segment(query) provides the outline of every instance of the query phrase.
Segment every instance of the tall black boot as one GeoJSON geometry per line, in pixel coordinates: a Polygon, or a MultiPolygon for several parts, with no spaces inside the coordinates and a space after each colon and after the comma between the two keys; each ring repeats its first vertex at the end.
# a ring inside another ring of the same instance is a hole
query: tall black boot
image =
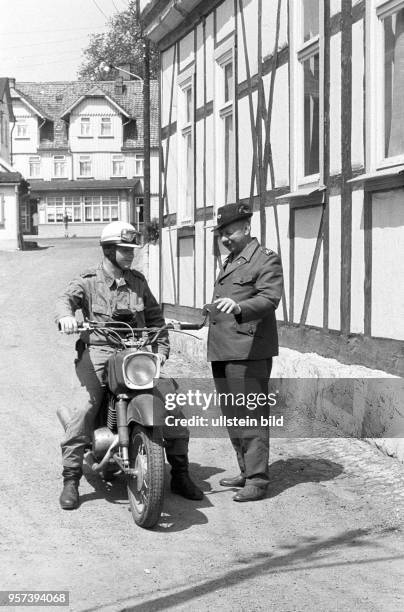
{"type": "Polygon", "coordinates": [[[63,467],[63,489],[59,499],[61,508],[67,510],[72,510],[78,508],[79,504],[79,495],[78,488],[80,479],[82,475],[82,468],[78,467],[74,468],[70,467],[63,467]]]}
{"type": "Polygon", "coordinates": [[[196,500],[203,500],[203,492],[195,484],[191,479],[188,470],[188,466],[189,464],[187,455],[172,455],[167,454],[167,459],[171,466],[171,491],[187,499],[196,500]]]}

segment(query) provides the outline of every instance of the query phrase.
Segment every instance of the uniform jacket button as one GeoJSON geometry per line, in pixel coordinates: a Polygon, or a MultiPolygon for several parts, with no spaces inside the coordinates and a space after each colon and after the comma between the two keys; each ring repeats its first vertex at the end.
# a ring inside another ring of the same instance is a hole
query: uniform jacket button
{"type": "Polygon", "coordinates": [[[248,331],[249,334],[252,335],[254,334],[254,331],[251,327],[248,331]]]}

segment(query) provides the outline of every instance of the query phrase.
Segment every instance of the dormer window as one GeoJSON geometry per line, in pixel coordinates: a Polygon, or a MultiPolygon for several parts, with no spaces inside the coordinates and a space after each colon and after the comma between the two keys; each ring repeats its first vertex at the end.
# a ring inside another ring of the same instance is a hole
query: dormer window
{"type": "Polygon", "coordinates": [[[100,134],[103,138],[104,137],[112,136],[112,124],[111,117],[101,117],[101,125],[100,134]]]}
{"type": "Polygon", "coordinates": [[[80,120],[80,135],[83,136],[91,136],[91,130],[90,117],[81,117],[80,120]]]}

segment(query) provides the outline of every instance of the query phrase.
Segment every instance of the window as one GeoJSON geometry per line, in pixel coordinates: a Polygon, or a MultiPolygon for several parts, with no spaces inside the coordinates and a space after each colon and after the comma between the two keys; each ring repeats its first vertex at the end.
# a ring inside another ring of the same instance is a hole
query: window
{"type": "Polygon", "coordinates": [[[376,95],[378,99],[377,112],[379,116],[380,138],[377,144],[376,164],[402,161],[404,154],[404,108],[403,104],[404,86],[404,2],[391,1],[385,2],[378,2],[376,6],[378,52],[381,79],[376,84],[376,95]]]}
{"type": "Polygon", "coordinates": [[[218,93],[216,123],[217,124],[216,149],[218,153],[218,168],[216,188],[219,205],[235,202],[236,198],[236,169],[234,115],[234,101],[235,97],[234,88],[234,71],[233,48],[232,44],[225,49],[221,48],[220,55],[216,55],[216,85],[218,93]]]}
{"type": "Polygon", "coordinates": [[[39,177],[40,175],[40,157],[38,156],[32,156],[34,157],[29,157],[29,176],[33,178],[35,177],[39,177]]]}
{"type": "Polygon", "coordinates": [[[98,195],[88,195],[84,197],[85,222],[111,222],[119,219],[119,200],[117,195],[102,194],[98,195]]]}
{"type": "Polygon", "coordinates": [[[22,121],[18,120],[16,126],[16,138],[27,138],[28,136],[28,130],[26,121],[22,121]]]}
{"type": "Polygon", "coordinates": [[[182,167],[185,173],[182,173],[181,182],[179,215],[181,221],[188,221],[192,220],[193,214],[193,124],[193,98],[192,81],[188,81],[185,87],[181,89],[182,105],[181,150],[182,167]]]}
{"type": "Polygon", "coordinates": [[[61,155],[59,156],[54,156],[53,161],[53,176],[56,178],[66,178],[66,161],[65,156],[61,155]]]}
{"type": "Polygon", "coordinates": [[[102,117],[101,120],[101,130],[100,135],[105,137],[106,136],[112,136],[112,126],[111,117],[102,117]]]}
{"type": "Polygon", "coordinates": [[[135,176],[143,176],[144,174],[144,160],[143,155],[140,155],[136,154],[135,157],[135,176]]]}
{"type": "Polygon", "coordinates": [[[193,222],[194,214],[194,68],[193,66],[180,74],[178,82],[178,112],[177,116],[178,130],[178,138],[177,142],[178,150],[178,166],[179,170],[177,174],[178,197],[177,214],[177,220],[178,224],[188,224],[193,222]]]}
{"type": "Polygon", "coordinates": [[[92,168],[91,159],[90,155],[82,155],[80,156],[79,157],[79,176],[82,177],[90,177],[92,174],[92,168]]]}
{"type": "Polygon", "coordinates": [[[123,156],[121,155],[113,155],[112,158],[112,175],[115,176],[125,176],[125,161],[123,156]]]}
{"type": "Polygon", "coordinates": [[[64,215],[68,215],[69,222],[81,222],[81,209],[80,196],[48,196],[46,200],[46,219],[48,223],[62,223],[64,215]]]}
{"type": "Polygon", "coordinates": [[[80,135],[83,136],[91,136],[91,129],[90,118],[88,117],[81,117],[80,122],[80,135]]]}

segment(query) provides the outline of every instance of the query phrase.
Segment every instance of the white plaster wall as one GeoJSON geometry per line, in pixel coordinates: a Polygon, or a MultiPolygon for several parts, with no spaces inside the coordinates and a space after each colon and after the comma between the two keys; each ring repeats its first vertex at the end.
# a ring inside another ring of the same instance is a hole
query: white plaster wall
{"type": "Polygon", "coordinates": [[[194,250],[194,241],[193,237],[184,237],[179,239],[178,244],[179,254],[178,252],[179,274],[179,303],[182,305],[192,307],[194,306],[194,289],[195,285],[194,264],[194,259],[195,255],[194,250]]]}
{"type": "MultiPolygon", "coordinates": [[[[288,302],[289,290],[289,242],[288,238],[289,218],[289,206],[286,204],[278,205],[276,207],[279,229],[280,246],[278,243],[275,220],[275,207],[268,207],[266,210],[266,246],[270,249],[278,253],[282,258],[282,262],[287,309],[289,306],[288,302]]],[[[283,321],[283,308],[281,302],[276,312],[277,319],[283,321]]]]}
{"type": "Polygon", "coordinates": [[[176,73],[177,75],[177,62],[173,63],[174,57],[174,51],[175,47],[173,46],[161,54],[161,106],[162,110],[161,119],[161,124],[163,127],[167,126],[171,117],[171,122],[175,122],[177,118],[176,73]],[[170,118],[171,85],[173,77],[173,70],[174,72],[174,92],[171,111],[171,116],[170,118]]]}
{"type": "Polygon", "coordinates": [[[193,30],[179,41],[179,67],[180,71],[189,66],[194,60],[194,30],[193,30]]]}
{"type": "MultiPolygon", "coordinates": [[[[258,69],[257,55],[258,51],[258,24],[257,11],[258,7],[257,0],[243,0],[243,10],[246,36],[247,40],[247,52],[250,76],[254,75],[258,69]]],[[[241,15],[238,9],[237,19],[238,37],[238,83],[246,80],[247,76],[245,50],[241,15]]]]}
{"type": "Polygon", "coordinates": [[[17,195],[15,186],[11,186],[0,184],[0,202],[2,199],[4,207],[4,224],[0,225],[0,250],[13,250],[18,248],[18,218],[17,195]]]}
{"type": "Polygon", "coordinates": [[[234,7],[234,0],[226,0],[222,4],[217,7],[216,12],[216,43],[218,43],[235,30],[234,7]]]}
{"type": "Polygon", "coordinates": [[[214,17],[212,12],[207,16],[206,21],[206,72],[207,70],[206,79],[206,83],[207,101],[211,101],[213,99],[214,79],[214,67],[215,63],[214,56],[214,17]]]}
{"type": "Polygon", "coordinates": [[[351,155],[353,167],[360,167],[364,166],[364,131],[363,127],[364,117],[364,59],[363,30],[364,26],[363,21],[359,21],[353,24],[352,33],[352,106],[353,111],[351,137],[352,146],[351,155]]]}
{"type": "MultiPolygon", "coordinates": [[[[239,192],[240,198],[245,198],[250,196],[250,189],[253,159],[253,147],[249,107],[249,97],[246,96],[238,101],[239,117],[238,121],[239,157],[239,192]]],[[[255,92],[253,95],[254,107],[254,115],[255,117],[256,102],[257,96],[255,92]]],[[[254,182],[254,194],[257,194],[256,182],[254,182]]]]}
{"type": "Polygon", "coordinates": [[[372,315],[371,330],[372,336],[404,340],[404,277],[403,272],[404,250],[404,209],[403,205],[404,189],[397,189],[386,192],[377,192],[373,194],[372,207],[373,228],[372,233],[372,315]]]}
{"type": "Polygon", "coordinates": [[[216,205],[215,190],[215,172],[216,168],[215,161],[215,132],[214,119],[213,115],[209,115],[206,120],[206,197],[207,206],[216,205]]]}
{"type": "Polygon", "coordinates": [[[341,0],[330,0],[330,12],[331,16],[336,14],[340,12],[341,10],[341,0]]]}
{"type": "Polygon", "coordinates": [[[204,134],[204,124],[203,120],[196,122],[195,128],[195,132],[196,160],[195,168],[196,180],[196,207],[203,207],[203,175],[204,153],[204,144],[203,140],[204,134]]]}
{"type": "Polygon", "coordinates": [[[201,308],[204,302],[203,289],[203,270],[205,264],[203,258],[203,244],[205,231],[203,222],[197,222],[195,225],[195,296],[195,307],[201,308]]]}
{"type": "Polygon", "coordinates": [[[206,228],[206,264],[205,262],[206,270],[206,302],[208,303],[212,300],[215,277],[214,248],[213,245],[214,234],[210,229],[214,226],[211,221],[206,228]]]}
{"type": "MultiPolygon", "coordinates": [[[[271,143],[272,147],[275,182],[274,187],[289,186],[289,91],[288,66],[284,65],[277,69],[275,81],[271,127],[271,143]]],[[[268,108],[268,104],[270,85],[270,75],[264,76],[264,85],[266,97],[266,105],[268,108]]],[[[267,189],[272,189],[270,173],[268,169],[267,189]]],[[[263,147],[265,142],[265,128],[263,134],[263,147]]]]}
{"type": "Polygon", "coordinates": [[[158,244],[150,244],[147,245],[148,251],[148,264],[147,277],[148,283],[153,294],[159,301],[159,248],[158,244]]]}
{"type": "Polygon", "coordinates": [[[162,260],[162,268],[161,272],[162,276],[162,301],[171,304],[175,303],[174,283],[177,284],[177,269],[176,265],[177,259],[177,234],[176,230],[170,230],[167,228],[163,228],[162,233],[162,251],[163,255],[162,260]]]}
{"type": "Polygon", "coordinates": [[[341,171],[341,34],[338,33],[331,37],[330,46],[330,129],[330,174],[339,174],[341,171]]]}
{"type": "MultiPolygon", "coordinates": [[[[294,313],[294,321],[299,323],[301,315],[316,243],[319,225],[322,211],[322,207],[314,207],[295,211],[295,271],[294,282],[295,290],[294,313]]],[[[306,323],[310,325],[322,326],[323,304],[323,254],[321,250],[306,323]]]]}
{"type": "Polygon", "coordinates": [[[203,33],[203,27],[200,23],[196,28],[196,35],[197,39],[196,50],[196,55],[195,59],[196,63],[196,107],[199,108],[203,106],[204,102],[204,56],[203,33]]]}
{"type": "MultiPolygon", "coordinates": [[[[262,4],[262,48],[263,57],[273,54],[275,41],[278,0],[265,0],[262,4]]],[[[278,45],[278,49],[284,47],[288,42],[288,30],[287,15],[288,9],[287,4],[287,0],[282,0],[281,5],[280,27],[278,45]]]]}
{"type": "Polygon", "coordinates": [[[339,330],[341,325],[340,312],[341,284],[341,198],[340,194],[330,194],[329,201],[329,298],[328,324],[330,329],[339,330]]]}
{"type": "Polygon", "coordinates": [[[362,189],[355,189],[352,193],[352,241],[351,264],[351,331],[354,333],[364,333],[364,282],[365,274],[364,251],[364,237],[363,214],[364,199],[362,189]]]}
{"type": "MultiPolygon", "coordinates": [[[[169,139],[169,154],[167,164],[166,181],[167,197],[164,203],[164,214],[177,212],[177,174],[178,170],[177,165],[177,134],[172,134],[169,139]]],[[[166,151],[168,140],[164,140],[162,143],[164,164],[166,162],[166,151]]],[[[164,173],[162,179],[162,187],[164,190],[164,173]]]]}

